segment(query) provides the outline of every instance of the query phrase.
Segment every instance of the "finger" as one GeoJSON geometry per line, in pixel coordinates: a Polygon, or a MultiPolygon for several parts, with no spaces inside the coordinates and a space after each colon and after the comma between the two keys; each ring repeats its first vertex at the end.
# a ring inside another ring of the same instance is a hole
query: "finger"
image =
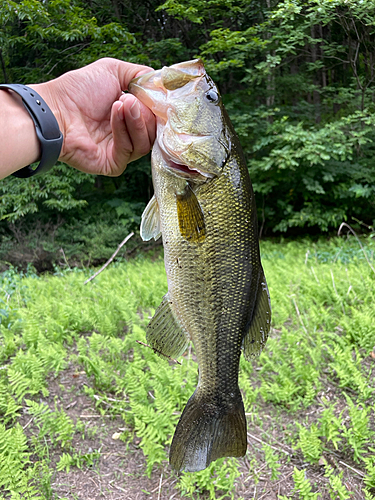
{"type": "Polygon", "coordinates": [[[124,104],[124,112],[125,122],[133,147],[133,151],[131,155],[131,162],[149,152],[155,139],[155,118],[148,108],[141,104],[138,99],[128,93],[121,99],[124,104]]]}
{"type": "Polygon", "coordinates": [[[130,160],[134,148],[127,129],[124,116],[124,102],[117,101],[112,105],[111,116],[111,123],[113,140],[111,146],[111,151],[108,151],[108,170],[105,175],[119,176],[125,169],[130,160]]]}
{"type": "MultiPolygon", "coordinates": [[[[143,116],[144,120],[147,130],[150,143],[153,145],[156,137],[156,121],[155,116],[148,107],[138,100],[139,106],[140,104],[141,113],[143,116]]],[[[128,102],[129,94],[121,94],[123,95],[118,99],[123,102],[127,101],[127,106],[131,106],[130,99],[128,102]]]]}
{"type": "Polygon", "coordinates": [[[149,139],[152,147],[153,144],[156,138],[156,126],[157,126],[156,122],[156,118],[149,108],[140,101],[139,102],[141,108],[141,112],[144,118],[144,119],[148,133],[149,139]]]}

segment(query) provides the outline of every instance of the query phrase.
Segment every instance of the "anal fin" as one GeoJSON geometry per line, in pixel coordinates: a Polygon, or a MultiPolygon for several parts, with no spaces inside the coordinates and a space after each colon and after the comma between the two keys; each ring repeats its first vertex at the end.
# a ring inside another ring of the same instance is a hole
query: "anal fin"
{"type": "Polygon", "coordinates": [[[262,269],[260,276],[258,290],[257,300],[256,304],[250,325],[248,326],[248,330],[243,340],[243,352],[246,359],[248,360],[253,357],[260,354],[267,340],[271,324],[271,308],[269,292],[263,270],[262,269]]]}
{"type": "Polygon", "coordinates": [[[167,293],[166,293],[160,305],[157,309],[147,328],[146,338],[149,345],[154,349],[156,353],[162,356],[175,358],[181,355],[187,348],[189,341],[189,337],[183,328],[172,308],[172,304],[167,293]]]}
{"type": "Polygon", "coordinates": [[[158,203],[155,194],[151,199],[143,212],[142,217],[140,229],[140,233],[143,240],[147,241],[153,238],[156,240],[161,236],[161,232],[160,215],[158,203]]]}

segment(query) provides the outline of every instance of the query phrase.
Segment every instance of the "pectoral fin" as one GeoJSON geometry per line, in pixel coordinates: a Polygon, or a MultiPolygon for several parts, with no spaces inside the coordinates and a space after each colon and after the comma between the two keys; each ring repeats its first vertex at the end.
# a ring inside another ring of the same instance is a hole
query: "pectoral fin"
{"type": "Polygon", "coordinates": [[[243,340],[243,352],[246,359],[249,360],[250,358],[260,354],[267,340],[271,323],[271,309],[269,293],[265,277],[262,270],[260,277],[258,289],[257,301],[248,331],[243,340]]]}
{"type": "Polygon", "coordinates": [[[187,348],[189,341],[189,337],[183,328],[172,308],[172,303],[169,298],[168,293],[163,298],[162,302],[156,311],[147,328],[146,338],[148,343],[155,351],[158,355],[175,358],[181,355],[187,348]]]}
{"type": "Polygon", "coordinates": [[[176,194],[177,206],[177,210],[180,232],[185,239],[192,242],[196,242],[203,241],[206,234],[206,230],[203,212],[195,194],[189,185],[187,185],[183,193],[184,194],[176,194]]]}
{"type": "Polygon", "coordinates": [[[161,232],[160,215],[158,203],[155,194],[149,202],[144,211],[142,217],[140,231],[141,236],[144,241],[147,241],[153,238],[156,240],[161,236],[161,232]]]}

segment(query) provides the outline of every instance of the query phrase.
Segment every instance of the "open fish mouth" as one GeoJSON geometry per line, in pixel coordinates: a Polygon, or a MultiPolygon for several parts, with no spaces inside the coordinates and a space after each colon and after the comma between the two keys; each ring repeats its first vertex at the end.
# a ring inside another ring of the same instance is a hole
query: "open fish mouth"
{"type": "Polygon", "coordinates": [[[182,177],[188,179],[200,180],[204,181],[207,180],[207,175],[205,175],[199,171],[195,169],[191,168],[185,164],[177,163],[171,160],[165,162],[168,170],[179,177],[182,177]]]}
{"type": "Polygon", "coordinates": [[[165,162],[165,166],[168,171],[174,175],[199,182],[205,182],[210,178],[214,177],[214,174],[213,174],[190,164],[182,157],[189,149],[196,140],[204,139],[204,136],[191,135],[187,134],[175,134],[180,140],[178,145],[174,144],[170,144],[162,135],[159,140],[159,144],[163,158],[165,162]]]}

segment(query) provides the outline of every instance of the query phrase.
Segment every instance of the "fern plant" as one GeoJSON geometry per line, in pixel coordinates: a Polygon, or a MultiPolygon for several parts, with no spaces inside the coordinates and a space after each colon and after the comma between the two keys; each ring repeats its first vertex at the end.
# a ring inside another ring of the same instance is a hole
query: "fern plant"
{"type": "Polygon", "coordinates": [[[60,443],[61,447],[69,445],[75,432],[75,427],[72,420],[61,407],[59,410],[55,405],[55,409],[53,412],[45,403],[37,403],[31,400],[27,400],[25,401],[28,406],[28,413],[34,417],[34,424],[38,427],[39,431],[38,439],[41,440],[47,436],[51,441],[54,444],[60,443]]]}
{"type": "Polygon", "coordinates": [[[350,493],[342,482],[343,474],[342,471],[339,475],[335,475],[332,467],[326,464],[325,469],[325,475],[329,480],[329,490],[330,496],[332,500],[347,500],[351,497],[351,493],[350,493]]]}
{"type": "Polygon", "coordinates": [[[368,488],[374,488],[375,490],[375,448],[373,448],[369,447],[369,451],[372,455],[363,459],[365,465],[366,471],[366,475],[364,479],[364,482],[368,488]]]}
{"type": "Polygon", "coordinates": [[[19,413],[22,408],[22,405],[18,404],[9,392],[9,388],[5,381],[0,379],[0,416],[4,424],[6,425],[13,421],[18,417],[19,413]]]}
{"type": "MultiPolygon", "coordinates": [[[[146,458],[145,472],[151,474],[156,467],[166,465],[168,447],[180,414],[197,383],[197,367],[193,356],[183,355],[181,366],[161,359],[150,349],[136,343],[145,340],[145,326],[166,291],[167,284],[162,260],[151,261],[143,257],[108,269],[87,285],[82,285],[88,271],[58,271],[56,276],[9,276],[3,280],[5,290],[0,296],[5,303],[11,320],[0,325],[0,449],[0,486],[10,498],[27,498],[27,490],[33,498],[51,498],[51,475],[57,468],[49,457],[60,453],[58,469],[70,475],[74,467],[84,467],[94,462],[98,456],[72,450],[72,438],[79,432],[82,444],[89,433],[95,440],[102,434],[78,422],[76,426],[57,400],[54,402],[48,391],[49,378],[63,372],[70,362],[85,371],[88,381],[82,388],[100,415],[121,417],[130,431],[118,440],[120,451],[126,455],[126,440],[135,435],[140,438],[140,447],[146,458]],[[28,417],[27,440],[17,422],[25,413],[28,417]],[[10,455],[8,447],[19,451],[10,455]],[[16,446],[10,445],[13,439],[20,442],[16,446]]],[[[251,364],[242,359],[239,380],[249,424],[261,432],[265,429],[264,402],[278,432],[297,434],[296,447],[308,463],[315,464],[327,447],[343,458],[349,453],[366,473],[363,493],[367,500],[373,500],[374,469],[372,445],[374,437],[374,367],[363,361],[373,336],[374,279],[368,276],[367,269],[347,247],[343,251],[345,263],[338,258],[338,242],[302,242],[281,243],[263,242],[264,264],[273,304],[273,329],[264,353],[251,364]],[[335,384],[336,406],[318,392],[327,391],[327,377],[335,384]],[[305,419],[312,405],[323,411],[313,424],[305,419]],[[283,430],[285,415],[301,425],[290,423],[287,430],[283,430]],[[345,400],[345,390],[350,390],[351,400],[345,400]]],[[[181,474],[175,486],[188,498],[236,498],[235,488],[244,469],[234,460],[219,460],[199,474],[181,474]]],[[[276,480],[283,466],[284,456],[279,457],[269,445],[262,445],[264,461],[250,455],[251,472],[248,481],[256,481],[262,471],[268,470],[271,482],[276,480]]],[[[310,466],[304,471],[294,470],[294,489],[290,497],[311,500],[320,497],[308,477],[310,466]]],[[[334,471],[321,486],[322,496],[347,496],[343,479],[334,471]]]]}
{"type": "Polygon", "coordinates": [[[30,459],[30,453],[26,436],[23,431],[22,427],[18,424],[8,429],[0,423],[0,488],[11,493],[12,497],[16,495],[26,498],[31,498],[37,495],[37,490],[31,485],[32,471],[32,465],[30,459]]]}
{"type": "Polygon", "coordinates": [[[238,471],[237,462],[235,459],[220,459],[215,462],[210,464],[208,468],[202,471],[194,473],[183,473],[178,484],[178,487],[183,498],[200,499],[200,494],[207,493],[210,500],[215,500],[234,499],[234,484],[236,479],[240,475],[238,471]],[[220,491],[224,493],[221,496],[220,491]]]}
{"type": "Polygon", "coordinates": [[[71,468],[72,467],[76,467],[80,469],[84,466],[92,466],[96,460],[100,458],[100,452],[96,450],[96,451],[85,453],[80,453],[74,452],[72,455],[68,453],[64,452],[60,457],[60,459],[56,465],[56,471],[66,471],[68,474],[71,468]]]}
{"type": "Polygon", "coordinates": [[[320,435],[326,439],[327,443],[331,442],[337,451],[339,445],[342,440],[340,431],[342,430],[342,426],[341,422],[342,412],[341,412],[339,417],[335,417],[335,404],[324,409],[321,416],[318,421],[320,426],[320,435]]]}
{"type": "Polygon", "coordinates": [[[341,387],[348,387],[352,388],[358,392],[361,399],[365,401],[369,399],[374,394],[375,390],[369,383],[370,381],[370,376],[365,377],[361,365],[362,357],[356,347],[350,346],[342,346],[336,343],[330,347],[328,344],[328,351],[331,355],[332,358],[329,365],[337,376],[341,387]],[[353,349],[355,355],[353,358],[353,349]]]}
{"type": "MultiPolygon", "coordinates": [[[[312,492],[312,486],[309,480],[306,476],[305,470],[300,470],[294,467],[293,477],[294,483],[294,491],[298,496],[299,500],[318,500],[319,492],[312,492]]],[[[288,500],[288,498],[284,496],[280,496],[280,500],[288,500]]]]}
{"type": "Polygon", "coordinates": [[[374,434],[369,425],[369,420],[370,408],[363,407],[359,405],[357,407],[347,395],[346,397],[349,407],[350,425],[344,428],[343,433],[349,445],[353,451],[353,461],[358,462],[363,458],[363,454],[366,449],[366,444],[370,444],[370,441],[374,435],[374,434]]]}
{"type": "Polygon", "coordinates": [[[280,474],[279,469],[281,467],[279,455],[267,444],[265,444],[264,446],[263,444],[263,449],[265,460],[266,463],[271,472],[271,481],[277,480],[280,474]]]}
{"type": "Polygon", "coordinates": [[[365,496],[365,500],[375,500],[375,495],[371,494],[369,490],[366,488],[365,488],[362,490],[365,496]]]}
{"type": "Polygon", "coordinates": [[[299,424],[299,439],[296,448],[301,450],[305,459],[309,462],[314,463],[318,462],[322,455],[322,443],[320,439],[320,433],[318,428],[316,424],[312,424],[309,429],[299,424]]]}

